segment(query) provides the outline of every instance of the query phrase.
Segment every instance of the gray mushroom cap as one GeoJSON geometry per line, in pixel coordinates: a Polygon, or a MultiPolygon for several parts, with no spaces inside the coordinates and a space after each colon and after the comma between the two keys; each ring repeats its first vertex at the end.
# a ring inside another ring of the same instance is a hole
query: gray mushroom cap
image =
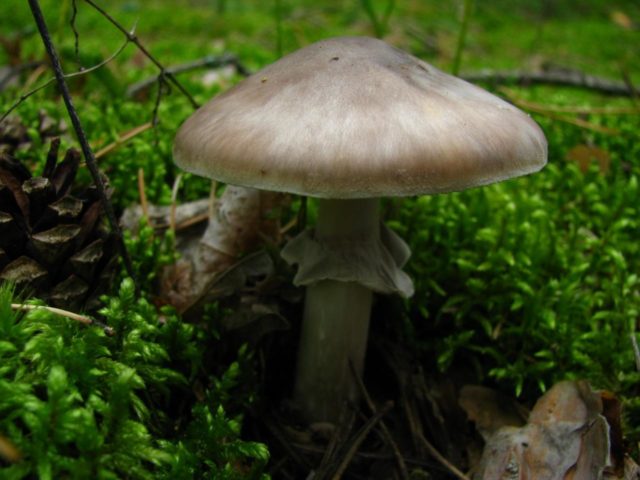
{"type": "Polygon", "coordinates": [[[415,57],[376,39],[361,37],[341,37],[320,41],[283,57],[212,100],[187,119],[178,132],[174,147],[174,160],[183,169],[227,183],[325,198],[359,198],[443,193],[488,184],[537,171],[546,164],[547,144],[543,132],[529,116],[508,103],[480,88],[443,72],[415,57]]]}

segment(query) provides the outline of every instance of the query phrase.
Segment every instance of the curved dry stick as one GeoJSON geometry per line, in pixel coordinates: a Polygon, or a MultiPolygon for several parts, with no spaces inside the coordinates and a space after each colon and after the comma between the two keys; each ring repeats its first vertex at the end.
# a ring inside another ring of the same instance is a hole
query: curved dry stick
{"type": "MultiPolygon", "coordinates": [[[[165,68],[165,72],[175,75],[203,68],[219,68],[227,66],[233,66],[237,72],[244,77],[248,77],[251,73],[238,59],[235,55],[228,53],[224,53],[219,56],[209,55],[199,59],[194,60],[184,63],[171,66],[165,68]]],[[[158,81],[158,75],[144,79],[129,86],[126,93],[127,96],[132,97],[145,90],[158,81]]]]}
{"type": "Polygon", "coordinates": [[[113,336],[115,333],[114,329],[90,317],[82,315],[76,313],[53,307],[47,306],[23,304],[17,304],[11,303],[11,309],[19,311],[29,311],[44,310],[78,322],[88,326],[97,326],[103,329],[106,335],[113,336]]]}
{"type": "Polygon", "coordinates": [[[132,129],[124,133],[119,135],[117,139],[111,143],[103,147],[95,153],[95,158],[98,159],[108,154],[139,134],[143,133],[153,127],[152,122],[147,122],[132,129]]]}
{"type": "Polygon", "coordinates": [[[573,118],[558,114],[542,106],[532,102],[530,102],[519,97],[510,89],[506,87],[500,87],[498,90],[506,95],[507,98],[515,105],[523,109],[543,115],[549,118],[567,123],[589,130],[612,135],[616,135],[620,133],[619,130],[598,125],[579,118],[573,118]]]}
{"type": "Polygon", "coordinates": [[[460,480],[470,480],[468,476],[461,471],[454,465],[449,461],[427,440],[421,432],[417,432],[417,436],[423,445],[435,460],[436,460],[447,469],[455,476],[460,480]]]}
{"type": "MultiPolygon", "coordinates": [[[[91,67],[75,72],[63,75],[64,79],[69,79],[90,73],[104,66],[116,58],[124,49],[129,44],[128,40],[110,56],[101,62],[91,67]]],[[[6,119],[8,115],[32,95],[45,88],[56,81],[56,77],[52,77],[42,84],[26,93],[22,94],[16,102],[12,105],[9,108],[0,118],[0,122],[6,119]]]]}
{"type": "Polygon", "coordinates": [[[140,42],[134,32],[129,32],[107,12],[99,6],[92,0],[83,0],[100,13],[105,18],[124,34],[128,41],[134,43],[137,47],[160,71],[159,78],[165,78],[177,88],[190,102],[194,108],[198,108],[199,104],[195,100],[191,94],[178,82],[174,75],[163,66],[140,42]]]}
{"type": "MultiPolygon", "coordinates": [[[[409,474],[403,457],[398,447],[384,421],[380,419],[380,428],[382,431],[384,439],[392,451],[399,468],[401,478],[404,480],[409,480],[409,474]]],[[[350,360],[349,364],[352,372],[362,396],[366,403],[372,414],[376,414],[377,410],[373,401],[361,377],[352,362],[350,360]]]]}
{"type": "Polygon", "coordinates": [[[635,89],[631,86],[623,82],[618,82],[576,71],[542,71],[538,72],[506,71],[493,71],[486,70],[478,72],[468,72],[459,76],[467,81],[476,82],[486,82],[498,84],[503,84],[507,83],[524,85],[539,84],[559,85],[589,89],[612,95],[633,96],[636,94],[635,89]]]}
{"type": "Polygon", "coordinates": [[[358,449],[368,434],[376,424],[380,422],[384,416],[393,408],[393,402],[387,402],[381,410],[377,411],[357,433],[351,445],[340,464],[331,478],[333,480],[339,480],[343,477],[344,472],[357,452],[358,449]]]}

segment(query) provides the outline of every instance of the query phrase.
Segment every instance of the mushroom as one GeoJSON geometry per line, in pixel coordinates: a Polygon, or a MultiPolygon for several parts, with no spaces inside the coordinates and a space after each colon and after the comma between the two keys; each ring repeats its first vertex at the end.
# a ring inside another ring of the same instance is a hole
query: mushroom
{"type": "Polygon", "coordinates": [[[484,185],[537,171],[546,164],[547,146],[543,132],[527,114],[482,89],[443,72],[413,56],[374,38],[342,37],[323,40],[285,56],[204,105],[181,125],[174,146],[175,163],[186,170],[230,184],[318,197],[317,225],[294,239],[283,249],[282,258],[299,266],[294,282],[307,288],[293,399],[309,421],[336,421],[344,401],[359,398],[349,363],[362,375],[373,292],[411,297],[414,289],[410,278],[400,269],[410,255],[407,245],[379,221],[379,197],[446,193],[484,185]]]}

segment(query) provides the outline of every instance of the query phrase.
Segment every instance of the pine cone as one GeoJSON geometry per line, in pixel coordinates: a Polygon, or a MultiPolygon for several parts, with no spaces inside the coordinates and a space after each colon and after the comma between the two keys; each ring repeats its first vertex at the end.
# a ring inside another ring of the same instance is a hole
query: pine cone
{"type": "Polygon", "coordinates": [[[103,226],[101,202],[94,186],[70,194],[80,161],[80,153],[74,149],[69,149],[62,162],[58,163],[59,139],[53,139],[42,175],[34,177],[25,166],[5,153],[0,153],[0,279],[14,282],[19,290],[46,300],[51,305],[72,310],[89,309],[96,306],[97,296],[105,290],[115,270],[114,238],[103,226]]]}
{"type": "MultiPolygon", "coordinates": [[[[20,117],[12,115],[0,122],[0,154],[5,153],[14,156],[17,151],[28,151],[31,147],[34,139],[30,137],[27,127],[22,121],[20,117]]],[[[42,143],[59,136],[67,130],[67,126],[63,120],[58,121],[48,115],[45,110],[40,110],[38,113],[39,120],[36,129],[42,143]]]]}

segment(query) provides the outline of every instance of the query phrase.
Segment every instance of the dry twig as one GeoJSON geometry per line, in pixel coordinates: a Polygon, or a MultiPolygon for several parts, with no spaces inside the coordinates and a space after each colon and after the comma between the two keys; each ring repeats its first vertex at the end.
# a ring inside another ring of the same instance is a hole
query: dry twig
{"type": "MultiPolygon", "coordinates": [[[[380,428],[383,434],[383,439],[391,449],[399,469],[401,478],[404,480],[409,480],[409,474],[405,462],[399,449],[384,421],[380,419],[380,428]]],[[[352,362],[350,362],[351,371],[356,381],[361,394],[372,414],[376,414],[377,410],[362,379],[358,374],[352,362]]]]}
{"type": "Polygon", "coordinates": [[[273,419],[265,415],[262,419],[265,426],[280,444],[297,465],[304,470],[312,470],[312,465],[307,460],[306,458],[298,454],[296,450],[290,443],[279,427],[273,419]]]}
{"type": "Polygon", "coordinates": [[[585,129],[613,135],[619,134],[618,130],[595,124],[579,118],[568,117],[564,115],[559,115],[545,106],[522,99],[511,89],[504,87],[500,87],[499,91],[506,95],[509,100],[519,107],[530,111],[535,112],[553,119],[565,122],[585,129]]]}
{"type": "Polygon", "coordinates": [[[139,134],[143,133],[153,127],[152,122],[147,122],[126,132],[122,134],[113,142],[107,145],[102,148],[95,154],[95,158],[98,159],[108,154],[139,134]]]}
{"type": "Polygon", "coordinates": [[[76,313],[53,307],[36,305],[22,304],[15,304],[11,303],[11,309],[19,311],[29,311],[44,310],[81,323],[88,326],[97,326],[103,329],[104,332],[109,336],[113,336],[115,332],[112,327],[109,326],[90,317],[82,315],[76,313]]]}
{"type": "Polygon", "coordinates": [[[190,102],[194,108],[199,108],[198,104],[192,96],[177,80],[174,75],[163,66],[142,44],[134,32],[131,32],[126,29],[107,12],[92,0],[83,0],[96,10],[106,19],[119,30],[123,33],[128,41],[135,44],[140,51],[160,70],[157,80],[162,83],[167,81],[176,87],[190,102]]]}
{"type": "Polygon", "coordinates": [[[324,451],[319,465],[315,473],[314,478],[321,480],[328,478],[339,454],[341,446],[347,443],[349,435],[352,430],[355,419],[354,413],[346,401],[343,405],[338,422],[330,441],[324,451]]]}
{"type": "Polygon", "coordinates": [[[423,445],[432,457],[436,460],[455,476],[461,480],[470,480],[469,477],[462,472],[454,465],[445,458],[424,436],[421,432],[418,432],[417,435],[423,445]]]}
{"type": "MultiPolygon", "coordinates": [[[[407,464],[418,467],[425,470],[434,469],[445,471],[447,471],[436,462],[428,459],[405,457],[405,460],[407,464]]],[[[388,453],[371,452],[359,450],[355,455],[355,458],[365,460],[369,462],[373,460],[384,461],[389,461],[393,460],[393,455],[388,453]]],[[[317,446],[292,442],[291,445],[297,449],[304,452],[312,453],[317,455],[322,453],[325,449],[321,447],[317,446]]]]}
{"type": "MultiPolygon", "coordinates": [[[[12,112],[26,100],[33,95],[43,89],[55,82],[58,78],[54,77],[49,79],[37,87],[23,94],[4,112],[0,118],[0,123],[12,112]]],[[[118,56],[124,49],[128,45],[128,41],[126,41],[110,56],[101,62],[91,67],[75,72],[62,75],[66,79],[75,78],[92,72],[106,65],[118,56]]],[[[39,66],[45,66],[40,64],[39,66]]]]}
{"type": "MultiPolygon", "coordinates": [[[[246,77],[251,73],[248,70],[238,59],[234,54],[225,53],[219,56],[208,56],[182,64],[166,67],[165,72],[175,75],[203,68],[221,68],[229,65],[234,67],[239,74],[246,77]]],[[[132,84],[127,90],[127,95],[133,97],[145,90],[158,81],[157,75],[132,84]]]]}
{"type": "Polygon", "coordinates": [[[209,216],[207,212],[206,214],[197,215],[190,218],[182,222],[175,225],[175,230],[178,231],[185,229],[197,224],[202,223],[209,220],[209,216]]]}
{"type": "Polygon", "coordinates": [[[340,480],[346,469],[352,460],[361,444],[369,433],[374,427],[393,407],[393,402],[387,402],[384,407],[371,417],[367,423],[361,427],[352,441],[350,446],[332,477],[332,480],[340,480]]]}
{"type": "Polygon", "coordinates": [[[522,85],[543,84],[569,86],[593,90],[603,93],[612,95],[631,96],[635,95],[634,89],[624,82],[620,82],[614,81],[572,70],[554,70],[534,72],[525,72],[516,70],[506,71],[495,71],[485,70],[483,71],[463,74],[461,77],[468,81],[475,82],[487,82],[497,84],[517,84],[522,85]]]}
{"type": "Polygon", "coordinates": [[[600,107],[578,106],[546,105],[536,104],[534,105],[539,105],[539,108],[551,113],[570,113],[582,115],[640,115],[640,108],[632,106],[630,107],[600,107]]]}

